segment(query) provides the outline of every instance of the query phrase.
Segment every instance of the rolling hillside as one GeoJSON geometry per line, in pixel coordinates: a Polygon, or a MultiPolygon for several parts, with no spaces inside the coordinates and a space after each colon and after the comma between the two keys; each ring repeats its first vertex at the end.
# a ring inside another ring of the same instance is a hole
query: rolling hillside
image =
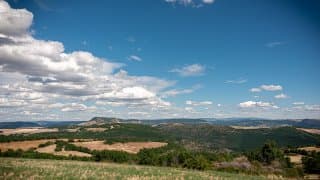
{"type": "Polygon", "coordinates": [[[269,128],[263,129],[250,129],[246,130],[240,129],[234,129],[230,127],[225,126],[205,125],[181,125],[168,124],[157,127],[164,132],[174,137],[174,138],[187,145],[191,142],[196,142],[200,146],[202,146],[208,149],[228,149],[236,151],[245,151],[254,149],[260,146],[264,143],[269,140],[275,141],[278,145],[282,147],[291,146],[304,146],[312,144],[316,144],[320,143],[320,136],[300,131],[292,127],[269,128]]]}

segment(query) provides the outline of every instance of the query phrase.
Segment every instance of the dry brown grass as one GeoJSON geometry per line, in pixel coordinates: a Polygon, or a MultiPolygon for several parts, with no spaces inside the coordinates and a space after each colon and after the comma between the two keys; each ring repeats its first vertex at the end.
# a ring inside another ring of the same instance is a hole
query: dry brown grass
{"type": "Polygon", "coordinates": [[[312,129],[300,128],[296,128],[299,130],[313,134],[320,134],[320,129],[312,129]]]}
{"type": "Polygon", "coordinates": [[[313,151],[320,152],[320,147],[310,146],[309,147],[305,147],[299,148],[299,149],[307,151],[313,151]]]}
{"type": "Polygon", "coordinates": [[[103,132],[108,129],[106,128],[84,128],[88,131],[95,132],[103,132]]]}
{"type": "Polygon", "coordinates": [[[67,156],[71,155],[71,156],[86,157],[91,157],[92,155],[90,154],[77,151],[69,151],[61,150],[63,151],[55,152],[54,155],[67,156]]]}
{"type": "Polygon", "coordinates": [[[8,149],[19,150],[17,149],[27,150],[31,148],[36,148],[41,144],[48,142],[48,141],[53,142],[56,140],[54,139],[45,139],[41,140],[37,140],[21,141],[14,142],[0,143],[0,150],[3,151],[7,151],[8,149]]]}
{"type": "Polygon", "coordinates": [[[56,132],[60,131],[56,128],[48,129],[50,128],[29,127],[31,128],[24,128],[8,129],[0,129],[0,134],[3,135],[22,134],[31,134],[47,132],[56,132]]]}
{"type": "Polygon", "coordinates": [[[53,144],[45,147],[37,148],[36,151],[42,153],[54,153],[55,152],[56,144],[53,144]]]}
{"type": "Polygon", "coordinates": [[[119,143],[115,143],[110,145],[108,144],[104,144],[104,141],[91,141],[89,142],[76,142],[72,144],[75,144],[76,146],[80,146],[88,148],[91,150],[107,150],[124,151],[126,152],[135,154],[139,152],[141,149],[146,148],[156,148],[161,147],[167,145],[167,143],[163,142],[137,142],[119,143]]]}
{"type": "Polygon", "coordinates": [[[304,179],[315,180],[319,180],[320,178],[320,174],[306,174],[308,175],[304,176],[304,179]]]}
{"type": "MultiPolygon", "coordinates": [[[[203,179],[222,180],[234,179],[239,180],[254,180],[267,179],[266,176],[253,176],[242,174],[229,173],[217,171],[196,171],[184,169],[180,169],[171,167],[162,167],[142,166],[122,164],[75,161],[59,160],[35,159],[24,159],[4,158],[0,158],[0,179],[99,179],[103,180],[105,179],[109,180],[120,179],[163,180],[172,180],[195,179],[199,180],[203,179]]],[[[280,179],[279,176],[268,176],[271,179],[280,179]]]]}

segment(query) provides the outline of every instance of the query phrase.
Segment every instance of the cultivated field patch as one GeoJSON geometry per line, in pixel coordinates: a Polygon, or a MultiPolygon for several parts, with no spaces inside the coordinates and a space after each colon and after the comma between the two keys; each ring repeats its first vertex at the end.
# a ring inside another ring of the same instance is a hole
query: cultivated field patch
{"type": "Polygon", "coordinates": [[[88,131],[95,132],[103,132],[108,129],[106,128],[84,128],[88,131]]]}
{"type": "Polygon", "coordinates": [[[296,128],[299,130],[313,134],[320,134],[320,129],[314,129],[300,128],[296,128]]]}
{"type": "Polygon", "coordinates": [[[36,140],[20,141],[16,141],[10,142],[0,143],[0,150],[3,152],[8,150],[9,149],[16,150],[20,149],[25,150],[27,150],[31,148],[36,148],[41,144],[43,144],[47,142],[53,142],[56,140],[54,139],[45,139],[41,140],[36,140]]]}
{"type": "Polygon", "coordinates": [[[135,154],[139,152],[141,149],[146,148],[156,148],[160,147],[165,146],[168,144],[164,142],[135,142],[119,143],[109,144],[105,144],[104,141],[91,141],[89,142],[77,142],[73,143],[74,145],[88,148],[91,150],[109,150],[122,151],[135,154]]]}
{"type": "Polygon", "coordinates": [[[310,146],[306,147],[303,147],[299,148],[299,149],[307,151],[313,151],[320,152],[320,147],[310,146]]]}
{"type": "Polygon", "coordinates": [[[70,129],[65,129],[65,131],[70,132],[77,132],[81,129],[79,128],[68,128],[70,129]]]}

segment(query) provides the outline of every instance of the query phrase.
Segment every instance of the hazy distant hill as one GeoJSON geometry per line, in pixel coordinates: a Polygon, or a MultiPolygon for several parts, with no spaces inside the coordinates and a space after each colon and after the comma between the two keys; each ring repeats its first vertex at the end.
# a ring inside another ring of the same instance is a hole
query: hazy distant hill
{"type": "Polygon", "coordinates": [[[230,118],[232,119],[207,119],[207,121],[211,123],[211,124],[229,126],[257,126],[276,127],[291,126],[295,127],[308,128],[320,128],[320,120],[312,119],[291,120],[270,120],[264,119],[244,118],[238,118],[240,119],[234,118],[230,118]]]}
{"type": "Polygon", "coordinates": [[[102,117],[95,117],[91,119],[91,120],[80,123],[77,125],[84,126],[99,125],[114,123],[118,123],[122,120],[116,118],[102,117]]]}
{"type": "Polygon", "coordinates": [[[320,120],[312,119],[290,120],[274,120],[255,118],[224,118],[220,119],[202,118],[194,118],[196,119],[189,118],[185,118],[163,119],[144,120],[132,119],[124,119],[104,117],[95,117],[90,120],[82,124],[107,123],[128,123],[143,124],[154,125],[171,123],[194,124],[209,124],[227,126],[255,126],[276,127],[280,127],[289,126],[307,128],[320,128],[320,120]]]}
{"type": "Polygon", "coordinates": [[[206,120],[202,119],[192,119],[184,118],[178,119],[180,118],[174,119],[163,119],[147,120],[129,119],[123,119],[107,117],[95,117],[90,120],[86,122],[84,122],[78,125],[84,126],[93,125],[97,125],[115,123],[123,123],[140,124],[153,125],[170,123],[174,123],[191,124],[197,124],[210,123],[206,120]]]}
{"type": "Polygon", "coordinates": [[[80,123],[86,122],[84,121],[37,121],[37,125],[38,124],[42,127],[60,127],[65,126],[78,125],[80,123]]]}
{"type": "Polygon", "coordinates": [[[219,119],[211,118],[194,118],[196,119],[188,118],[161,119],[146,120],[132,119],[124,119],[109,117],[95,117],[88,121],[34,121],[30,122],[26,121],[8,122],[0,122],[0,128],[8,128],[31,127],[57,127],[74,125],[78,125],[85,126],[106,124],[115,123],[127,123],[140,124],[155,125],[172,123],[191,124],[208,124],[224,126],[253,126],[276,127],[280,127],[289,126],[305,128],[320,128],[320,120],[314,119],[305,119],[289,120],[285,119],[273,120],[257,118],[223,118],[219,119]]]}
{"type": "Polygon", "coordinates": [[[297,123],[293,126],[299,127],[310,128],[320,128],[320,120],[310,119],[303,119],[303,120],[299,122],[295,122],[297,123]]]}
{"type": "Polygon", "coordinates": [[[33,127],[60,127],[65,126],[76,125],[85,121],[34,121],[30,122],[24,121],[17,121],[15,122],[0,122],[0,129],[7,129],[16,128],[33,127]]]}
{"type": "Polygon", "coordinates": [[[19,121],[15,122],[0,122],[0,129],[8,129],[15,128],[30,127],[41,127],[38,123],[34,122],[28,122],[19,121]]]}
{"type": "Polygon", "coordinates": [[[140,123],[153,125],[158,124],[174,123],[191,124],[200,124],[207,123],[209,122],[203,119],[196,119],[180,118],[182,119],[177,118],[175,119],[163,119],[147,120],[141,120],[140,123]]]}

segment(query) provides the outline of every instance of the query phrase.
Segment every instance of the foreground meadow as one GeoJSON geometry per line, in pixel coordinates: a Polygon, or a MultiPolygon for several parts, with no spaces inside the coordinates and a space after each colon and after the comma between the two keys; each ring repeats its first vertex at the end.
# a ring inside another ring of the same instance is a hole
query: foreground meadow
{"type": "Polygon", "coordinates": [[[197,171],[181,169],[160,167],[155,167],[131,165],[124,164],[102,163],[91,162],[52,160],[5,158],[0,158],[0,179],[89,179],[161,179],[247,179],[266,179],[265,177],[259,176],[252,176],[240,174],[236,174],[214,171],[197,171]]]}

